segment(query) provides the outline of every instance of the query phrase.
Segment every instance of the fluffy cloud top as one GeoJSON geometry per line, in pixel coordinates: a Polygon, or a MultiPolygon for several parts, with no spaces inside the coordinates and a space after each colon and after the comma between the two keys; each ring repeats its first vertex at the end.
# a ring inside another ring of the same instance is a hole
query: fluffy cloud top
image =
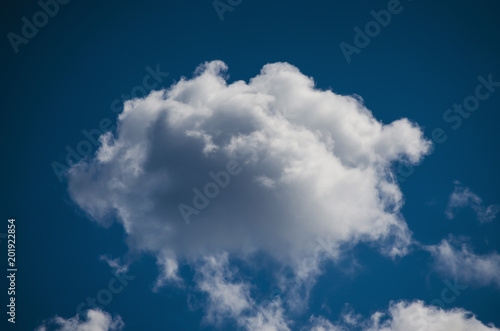
{"type": "Polygon", "coordinates": [[[461,309],[444,310],[434,306],[427,306],[421,301],[410,302],[404,301],[390,304],[388,311],[381,311],[374,313],[369,321],[358,319],[349,323],[333,323],[321,317],[311,317],[311,326],[306,330],[321,331],[343,331],[352,330],[375,331],[442,331],[446,330],[461,331],[499,331],[493,325],[489,326],[485,325],[476,319],[471,313],[461,309]]]}
{"type": "Polygon", "coordinates": [[[92,309],[87,311],[87,316],[86,320],[82,320],[79,315],[66,319],[57,316],[42,325],[35,330],[40,331],[46,331],[50,330],[57,331],[114,331],[123,330],[124,324],[120,316],[114,317],[107,313],[97,309],[93,310],[92,309]]]}
{"type": "Polygon", "coordinates": [[[462,244],[460,248],[456,248],[453,244],[453,240],[442,240],[440,244],[426,248],[431,252],[435,259],[435,266],[441,273],[454,278],[463,283],[470,285],[482,286],[495,285],[500,288],[500,255],[496,252],[485,255],[476,255],[467,245],[462,244]]]}
{"type": "Polygon", "coordinates": [[[492,326],[487,326],[480,322],[470,313],[461,309],[445,310],[432,306],[427,306],[421,301],[410,303],[403,301],[390,306],[388,313],[376,313],[372,315],[372,319],[373,325],[365,330],[368,331],[439,331],[443,330],[466,331],[487,331],[500,330],[492,326]],[[383,322],[383,317],[387,317],[387,314],[389,318],[383,322]]]}
{"type": "Polygon", "coordinates": [[[448,204],[445,213],[449,219],[453,219],[456,215],[460,209],[469,206],[473,209],[477,216],[477,219],[482,223],[487,222],[491,222],[496,216],[496,215],[500,210],[500,206],[496,205],[484,206],[481,198],[467,187],[463,186],[459,181],[455,181],[455,187],[453,192],[450,196],[448,204]]]}
{"type": "Polygon", "coordinates": [[[145,98],[128,101],[118,119],[116,136],[109,133],[100,137],[101,145],[95,156],[72,167],[69,173],[69,191],[73,200],[96,221],[105,223],[114,218],[124,225],[131,248],[158,252],[159,262],[164,264],[162,282],[175,277],[178,259],[195,260],[225,251],[240,256],[259,250],[285,263],[293,264],[312,252],[319,236],[329,236],[333,252],[343,245],[364,241],[382,242],[390,255],[404,254],[411,235],[404,220],[399,213],[402,203],[402,195],[390,171],[391,165],[394,161],[418,162],[431,146],[418,127],[406,119],[400,119],[385,125],[376,120],[360,99],[315,89],[313,80],[288,63],[267,64],[250,82],[238,81],[228,84],[225,77],[226,65],[218,60],[200,66],[192,79],[182,79],[167,90],[153,92],[145,98]]]}

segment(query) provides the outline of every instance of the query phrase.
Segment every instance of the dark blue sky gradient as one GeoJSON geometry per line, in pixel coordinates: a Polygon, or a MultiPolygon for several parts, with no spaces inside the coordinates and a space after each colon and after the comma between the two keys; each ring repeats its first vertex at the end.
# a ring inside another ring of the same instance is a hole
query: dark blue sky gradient
{"type": "MultiPolygon", "coordinates": [[[[348,64],[338,46],[342,42],[353,44],[354,26],[363,27],[371,19],[370,10],[386,9],[388,1],[282,1],[245,0],[220,22],[210,0],[104,2],[74,0],[60,7],[59,13],[15,54],[6,36],[9,32],[20,33],[22,16],[30,17],[41,9],[36,1],[4,2],[0,11],[2,68],[0,133],[2,142],[0,232],[6,233],[7,218],[14,217],[17,221],[18,293],[16,330],[29,330],[56,314],[65,317],[74,316],[79,303],[106,287],[113,276],[105,262],[99,260],[99,255],[122,256],[128,252],[123,229],[116,224],[105,230],[88,220],[68,198],[65,183],[60,183],[51,168],[52,161],[64,162],[66,145],[74,148],[84,137],[80,131],[96,129],[103,118],[116,119],[117,114],[111,111],[112,102],[142,83],[148,66],[170,73],[158,87],[167,87],[182,76],[190,77],[197,66],[204,61],[219,59],[229,64],[230,81],[246,80],[257,75],[264,64],[279,61],[289,62],[316,80],[318,89],[332,89],[335,93],[361,95],[376,118],[386,123],[405,116],[418,123],[430,139],[433,128],[441,127],[449,137],[401,184],[406,203],[402,211],[416,240],[426,244],[435,244],[450,234],[471,237],[471,243],[478,253],[500,251],[500,221],[479,225],[472,212],[464,210],[452,221],[445,218],[444,211],[455,180],[459,180],[490,204],[500,202],[499,143],[500,87],[455,131],[442,118],[444,111],[474,92],[479,74],[500,82],[500,3],[496,1],[400,1],[404,9],[348,64]]],[[[349,273],[350,260],[343,262],[344,267],[329,265],[312,293],[309,312],[336,320],[347,302],[358,312],[366,316],[387,306],[390,300],[419,298],[428,303],[439,297],[444,286],[443,279],[433,271],[428,253],[417,251],[394,263],[369,247],[359,246],[349,254],[363,267],[349,273]]],[[[141,256],[128,273],[137,277],[103,309],[123,317],[127,330],[198,330],[203,316],[202,297],[189,297],[179,289],[166,288],[157,293],[150,291],[158,272],[152,256],[141,256]],[[195,310],[191,312],[187,304],[188,298],[195,310]]],[[[462,307],[475,313],[481,321],[500,326],[499,288],[468,288],[449,307],[462,307]]],[[[0,259],[3,271],[6,258],[6,241],[0,242],[0,259]]],[[[6,280],[0,277],[0,303],[4,308],[6,280]]],[[[258,286],[266,287],[266,279],[261,274],[258,286]]],[[[297,321],[305,322],[310,314],[297,317],[297,321]]],[[[194,272],[186,267],[181,271],[190,276],[194,272]]],[[[2,307],[0,325],[6,322],[2,307]]]]}

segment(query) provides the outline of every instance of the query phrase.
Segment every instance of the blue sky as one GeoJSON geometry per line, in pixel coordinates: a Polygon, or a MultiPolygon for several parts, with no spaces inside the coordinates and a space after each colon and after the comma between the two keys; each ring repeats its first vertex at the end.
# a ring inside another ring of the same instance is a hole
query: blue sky
{"type": "MultiPolygon", "coordinates": [[[[70,2],[47,7],[53,16],[37,14],[45,5],[32,1],[3,4],[1,24],[4,37],[2,44],[2,193],[0,233],[7,233],[8,218],[16,218],[17,289],[15,326],[2,317],[2,330],[32,330],[42,326],[50,330],[119,330],[323,330],[437,330],[453,326],[465,330],[495,330],[500,327],[500,243],[498,171],[500,85],[498,4],[493,1],[400,1],[353,2],[343,1],[233,1],[216,2],[217,10],[211,1],[70,2]],[[197,200],[203,208],[196,207],[192,198],[217,176],[220,181],[211,198],[197,200]],[[389,12],[391,18],[376,25],[373,12],[389,12]],[[34,20],[43,18],[36,34],[23,25],[34,20]],[[357,51],[346,57],[341,46],[348,44],[357,51]],[[123,101],[138,97],[123,112],[123,101]],[[89,154],[77,165],[80,157],[67,150],[89,154]],[[86,302],[101,293],[94,308],[86,302]],[[383,316],[378,325],[371,319],[379,313],[383,316]],[[110,132],[99,141],[97,130],[110,132]],[[368,28],[369,37],[355,37],[368,28]],[[476,315],[468,320],[465,311],[476,315]]],[[[0,244],[6,269],[7,241],[0,236],[0,244]]],[[[1,300],[6,304],[8,282],[3,278],[1,300]]]]}

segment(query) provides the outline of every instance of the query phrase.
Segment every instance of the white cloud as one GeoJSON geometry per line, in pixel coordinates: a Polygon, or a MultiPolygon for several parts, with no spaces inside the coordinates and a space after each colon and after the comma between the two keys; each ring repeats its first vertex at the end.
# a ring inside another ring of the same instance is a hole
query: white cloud
{"type": "MultiPolygon", "coordinates": [[[[201,262],[197,262],[197,274],[196,281],[198,289],[207,295],[206,320],[211,323],[220,326],[229,320],[233,320],[242,330],[255,331],[290,331],[296,323],[286,312],[283,304],[279,296],[267,302],[257,302],[251,296],[251,285],[239,278],[238,270],[230,266],[227,252],[215,256],[203,258],[201,262]]],[[[374,312],[369,319],[365,319],[360,315],[349,309],[342,314],[340,320],[334,323],[321,316],[311,316],[308,325],[300,329],[304,331],[345,331],[352,330],[375,331],[440,331],[444,330],[465,331],[500,331],[493,324],[487,325],[477,320],[473,314],[460,308],[445,310],[435,306],[427,305],[421,301],[401,301],[394,303],[390,303],[388,310],[374,312]]],[[[493,259],[497,269],[500,260],[498,256],[484,258],[478,257],[469,252],[463,246],[461,252],[454,251],[446,240],[439,245],[428,248],[438,253],[440,260],[436,263],[455,273],[459,270],[464,271],[458,277],[470,277],[465,275],[471,272],[472,278],[483,277],[491,277],[499,274],[489,269],[488,265],[493,259]],[[444,265],[447,260],[450,264],[444,265]]],[[[77,317],[64,322],[71,326],[80,323],[77,317]]],[[[84,330],[88,329],[60,329],[65,330],[84,330]]],[[[115,323],[122,323],[119,317],[115,323]]],[[[106,321],[103,325],[110,325],[106,321]]]]}
{"type": "MultiPolygon", "coordinates": [[[[289,309],[293,301],[299,306],[300,300],[306,300],[320,267],[315,259],[308,269],[298,267],[317,253],[318,239],[328,238],[327,256],[336,260],[343,248],[351,247],[361,241],[378,243],[381,251],[392,257],[406,254],[412,236],[400,211],[404,199],[390,169],[394,162],[417,163],[429,151],[430,142],[424,139],[420,128],[404,118],[385,125],[375,119],[360,98],[340,95],[315,88],[313,80],[288,63],[267,64],[250,82],[237,81],[228,85],[224,73],[227,69],[224,63],[215,61],[201,65],[192,79],[182,79],[167,90],[153,92],[145,98],[128,101],[118,119],[116,137],[109,133],[100,138],[101,146],[95,156],[71,167],[68,188],[72,199],[96,221],[107,225],[114,218],[126,229],[128,245],[135,251],[147,251],[156,254],[160,272],[154,290],[165,284],[184,284],[178,275],[179,263],[197,264],[222,254],[243,260],[257,252],[264,253],[282,265],[295,269],[299,283],[286,299],[289,309]]],[[[210,294],[215,308],[207,319],[217,324],[216,310],[232,317],[256,306],[246,295],[248,288],[242,285],[207,281],[200,283],[200,289],[210,294]]],[[[246,321],[261,328],[284,330],[279,307],[272,303],[246,321]]]]}
{"type": "Polygon", "coordinates": [[[477,216],[477,219],[482,223],[487,222],[491,222],[496,216],[496,215],[500,210],[500,205],[496,205],[484,206],[481,198],[470,190],[469,188],[464,186],[459,182],[455,181],[455,187],[453,192],[450,196],[448,204],[445,213],[449,219],[453,219],[457,214],[459,210],[465,207],[469,206],[473,209],[477,216]]]}
{"type": "Polygon", "coordinates": [[[308,329],[312,331],[343,331],[352,330],[375,331],[446,331],[450,330],[457,331],[496,331],[500,330],[491,325],[486,325],[476,319],[474,315],[462,309],[457,309],[444,310],[438,307],[426,305],[421,301],[407,302],[409,301],[401,301],[396,303],[390,303],[388,311],[379,311],[374,313],[369,320],[363,320],[357,319],[352,323],[348,323],[342,322],[333,324],[329,321],[322,317],[311,317],[308,329]]]}
{"type": "MultiPolygon", "coordinates": [[[[267,330],[272,331],[288,331],[296,328],[296,323],[291,317],[295,314],[286,313],[285,308],[279,297],[272,298],[270,302],[256,302],[250,295],[250,285],[237,277],[237,271],[230,268],[227,254],[221,254],[217,256],[205,259],[199,272],[197,281],[200,289],[208,295],[208,301],[207,318],[215,324],[219,325],[228,319],[233,319],[242,330],[255,331],[267,330]]],[[[388,310],[375,312],[369,319],[364,318],[359,314],[355,314],[352,309],[347,309],[338,321],[334,323],[321,316],[311,316],[307,326],[299,328],[303,331],[345,331],[352,330],[375,331],[440,331],[444,330],[463,331],[500,331],[492,325],[488,326],[479,321],[469,312],[458,308],[446,310],[430,305],[426,305],[421,301],[401,301],[390,303],[388,310]]]]}
{"type": "Polygon", "coordinates": [[[157,263],[160,269],[160,274],[157,280],[153,289],[156,292],[160,288],[166,284],[170,284],[178,286],[184,286],[183,280],[178,276],[178,263],[167,250],[159,253],[157,257],[157,263]]]}
{"type": "Polygon", "coordinates": [[[286,264],[296,264],[313,251],[318,236],[331,236],[332,250],[337,250],[343,244],[352,245],[359,241],[377,241],[386,243],[391,238],[391,245],[384,245],[390,255],[404,255],[410,240],[410,232],[399,211],[402,204],[402,194],[388,169],[393,161],[418,162],[429,149],[430,143],[423,138],[421,129],[404,118],[385,125],[377,121],[359,99],[316,89],[312,79],[301,74],[297,68],[285,63],[268,64],[249,83],[238,81],[228,85],[224,79],[225,63],[214,61],[201,66],[193,79],[182,79],[168,90],[152,92],[147,98],[128,101],[119,117],[116,138],[109,134],[100,138],[102,145],[94,158],[71,167],[69,179],[69,191],[74,201],[97,222],[108,222],[113,216],[125,227],[130,245],[137,249],[159,253],[159,262],[169,261],[165,278],[175,270],[172,260],[192,261],[222,250],[241,256],[259,250],[286,264]],[[198,210],[193,202],[194,188],[204,192],[204,186],[214,198],[199,198],[198,210]],[[182,203],[190,221],[187,227],[180,210],[182,203]],[[235,175],[219,174],[230,169],[235,175]],[[283,110],[295,116],[283,117],[283,110]],[[218,186],[213,177],[221,175],[218,186]]]}
{"type": "Polygon", "coordinates": [[[228,253],[223,253],[216,256],[209,257],[205,257],[198,269],[197,282],[199,290],[207,294],[208,299],[205,319],[209,322],[219,326],[229,319],[234,320],[243,330],[256,331],[289,331],[284,315],[284,310],[279,299],[266,303],[257,303],[250,297],[250,284],[238,279],[236,270],[231,270],[228,259],[228,253]]]}
{"type": "Polygon", "coordinates": [[[462,331],[475,331],[500,330],[492,326],[486,326],[475,318],[471,313],[461,309],[444,310],[434,306],[427,306],[421,301],[412,302],[412,303],[402,301],[391,305],[388,312],[378,312],[372,315],[372,325],[364,330],[369,331],[441,331],[445,330],[462,331]]]}
{"type": "Polygon", "coordinates": [[[443,274],[453,278],[462,283],[469,285],[483,286],[494,285],[500,288],[500,255],[495,252],[485,255],[476,255],[466,244],[462,244],[460,248],[454,247],[454,240],[442,240],[440,244],[426,247],[431,252],[435,259],[435,267],[443,274]]]}
{"type": "Polygon", "coordinates": [[[79,315],[66,319],[57,316],[46,322],[37,328],[37,331],[47,331],[51,330],[56,331],[104,331],[123,330],[124,324],[120,316],[113,317],[109,314],[103,311],[96,309],[87,311],[86,319],[80,319],[79,315]]]}
{"type": "Polygon", "coordinates": [[[253,331],[291,331],[285,319],[284,314],[284,309],[283,309],[280,301],[273,301],[268,305],[263,307],[259,307],[258,313],[245,319],[243,319],[242,323],[244,330],[253,331]]]}
{"type": "Polygon", "coordinates": [[[233,273],[228,268],[228,254],[222,254],[218,256],[204,258],[202,265],[198,270],[199,274],[198,286],[201,291],[208,294],[209,302],[207,316],[208,321],[218,324],[228,317],[233,318],[239,317],[243,311],[250,308],[252,304],[250,297],[249,285],[242,282],[231,282],[234,277],[233,273]]]}

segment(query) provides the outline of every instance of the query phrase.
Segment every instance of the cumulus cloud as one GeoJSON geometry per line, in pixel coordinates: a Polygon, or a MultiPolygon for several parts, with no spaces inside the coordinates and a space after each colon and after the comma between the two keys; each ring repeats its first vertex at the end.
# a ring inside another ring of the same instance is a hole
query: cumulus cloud
{"type": "Polygon", "coordinates": [[[481,198],[470,190],[467,186],[463,186],[459,181],[454,181],[455,187],[453,192],[450,196],[448,204],[445,213],[449,219],[453,219],[457,214],[459,210],[468,206],[469,206],[473,209],[477,216],[477,219],[482,223],[487,222],[491,222],[496,216],[496,215],[500,210],[500,205],[494,205],[484,206],[481,198]]]}
{"type": "Polygon", "coordinates": [[[476,255],[467,244],[461,244],[459,249],[455,245],[453,238],[449,240],[443,240],[438,245],[428,246],[427,248],[435,258],[435,266],[440,273],[453,278],[462,283],[470,285],[482,286],[495,285],[500,288],[500,256],[496,251],[487,255],[476,255]]]}
{"type": "Polygon", "coordinates": [[[148,97],[128,101],[118,119],[116,136],[108,133],[100,137],[101,146],[95,156],[73,166],[69,173],[68,187],[72,199],[96,221],[106,223],[115,218],[127,231],[130,248],[155,252],[165,267],[160,284],[176,277],[177,260],[191,261],[225,251],[238,257],[261,251],[286,264],[295,264],[311,253],[319,236],[330,236],[331,250],[337,252],[342,245],[353,245],[361,240],[384,243],[385,252],[391,256],[404,255],[412,236],[399,212],[403,202],[402,194],[390,170],[393,162],[418,162],[431,148],[418,126],[404,118],[385,125],[375,119],[359,98],[344,96],[315,88],[313,80],[288,63],[277,63],[265,65],[259,74],[248,82],[238,81],[228,84],[226,80],[226,65],[218,60],[200,66],[191,80],[184,78],[166,90],[152,92],[148,97]]]}
{"type": "Polygon", "coordinates": [[[86,319],[80,319],[79,315],[66,319],[57,316],[39,326],[36,330],[39,331],[47,331],[51,330],[56,331],[104,331],[123,330],[124,324],[120,316],[113,317],[106,312],[96,309],[92,309],[87,311],[86,319]]]}

